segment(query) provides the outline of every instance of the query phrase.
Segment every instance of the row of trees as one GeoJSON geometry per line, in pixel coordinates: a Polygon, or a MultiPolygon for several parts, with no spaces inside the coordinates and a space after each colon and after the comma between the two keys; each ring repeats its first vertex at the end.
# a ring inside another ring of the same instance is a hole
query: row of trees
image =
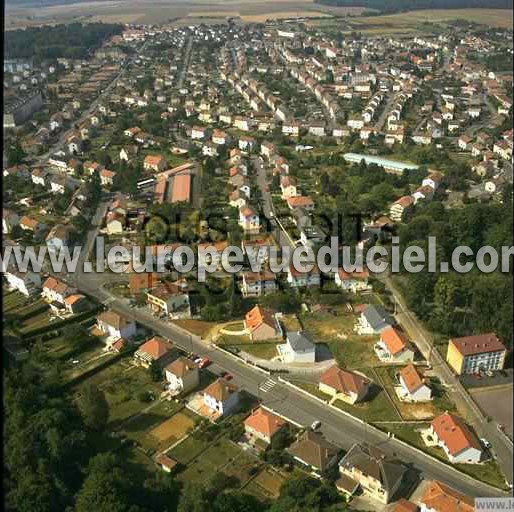
{"type": "Polygon", "coordinates": [[[9,58],[33,58],[38,61],[61,58],[59,57],[78,59],[87,57],[90,51],[96,49],[107,39],[114,35],[121,34],[123,27],[118,24],[92,23],[84,24],[76,23],[51,26],[31,27],[21,30],[8,31],[5,36],[5,55],[9,58]]]}
{"type": "Polygon", "coordinates": [[[378,10],[382,13],[389,13],[422,9],[445,9],[484,8],[491,8],[512,9],[513,5],[512,0],[315,0],[315,3],[334,6],[350,7],[355,6],[378,10]]]}

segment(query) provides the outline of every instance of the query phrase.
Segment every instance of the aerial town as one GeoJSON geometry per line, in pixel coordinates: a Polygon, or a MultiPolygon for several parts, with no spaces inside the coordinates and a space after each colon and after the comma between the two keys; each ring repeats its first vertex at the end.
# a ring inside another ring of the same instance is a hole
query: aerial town
{"type": "Polygon", "coordinates": [[[24,40],[29,49],[47,36],[49,45],[30,56],[13,34],[4,56],[3,247],[4,444],[8,511],[310,511],[472,512],[475,498],[512,496],[513,466],[512,273],[488,272],[373,272],[372,268],[300,271],[291,264],[281,272],[271,271],[270,252],[301,247],[316,252],[335,235],[341,244],[392,251],[397,237],[402,250],[437,236],[437,259],[449,260],[455,246],[512,246],[512,94],[512,31],[473,23],[423,24],[419,30],[398,35],[372,31],[343,33],[330,24],[275,21],[242,24],[230,19],[218,24],[82,24],[67,32],[57,24],[24,40]],[[46,259],[41,270],[17,268],[13,250],[44,246],[52,257],[67,248],[79,254],[77,269],[55,271],[46,259]],[[109,248],[148,249],[153,264],[164,254],[165,269],[140,271],[127,259],[101,273],[109,248]],[[210,253],[184,273],[174,268],[173,252],[182,247],[210,253]],[[223,272],[223,252],[230,246],[240,247],[245,260],[236,273],[223,272]],[[58,37],[71,38],[66,56],[59,55],[58,37]],[[200,280],[203,263],[212,271],[200,280]]]}

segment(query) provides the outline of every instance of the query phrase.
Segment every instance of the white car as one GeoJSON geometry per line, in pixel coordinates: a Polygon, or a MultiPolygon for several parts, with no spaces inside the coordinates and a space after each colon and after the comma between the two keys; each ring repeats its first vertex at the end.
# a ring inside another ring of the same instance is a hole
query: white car
{"type": "Polygon", "coordinates": [[[318,429],[321,425],[321,422],[318,420],[316,420],[312,423],[311,428],[313,431],[318,429]]]}
{"type": "Polygon", "coordinates": [[[491,444],[484,438],[480,438],[480,441],[483,446],[487,449],[489,449],[491,448],[491,444]]]}

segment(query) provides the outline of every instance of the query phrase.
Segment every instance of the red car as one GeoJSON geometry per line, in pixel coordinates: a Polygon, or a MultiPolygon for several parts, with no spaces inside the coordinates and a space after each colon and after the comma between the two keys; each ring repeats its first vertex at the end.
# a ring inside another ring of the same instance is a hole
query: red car
{"type": "Polygon", "coordinates": [[[227,381],[229,381],[233,379],[233,376],[231,374],[227,373],[223,378],[227,381]]]}
{"type": "Polygon", "coordinates": [[[198,363],[198,367],[201,369],[205,368],[212,363],[211,362],[207,357],[202,357],[198,363]]]}

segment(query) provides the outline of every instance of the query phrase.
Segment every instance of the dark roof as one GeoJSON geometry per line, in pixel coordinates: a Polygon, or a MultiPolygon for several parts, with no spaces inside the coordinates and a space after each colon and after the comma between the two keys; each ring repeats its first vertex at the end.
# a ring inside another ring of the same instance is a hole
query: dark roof
{"type": "Polygon", "coordinates": [[[315,350],[315,344],[310,341],[305,334],[299,331],[291,331],[293,332],[288,332],[286,336],[287,340],[291,347],[295,352],[300,351],[315,350]]]}
{"type": "Polygon", "coordinates": [[[307,430],[286,450],[293,456],[307,464],[322,471],[328,466],[330,462],[339,452],[339,448],[326,440],[321,433],[307,430]]]}
{"type": "Polygon", "coordinates": [[[389,490],[394,489],[399,480],[401,480],[407,469],[399,463],[387,460],[384,453],[376,448],[363,444],[355,444],[352,447],[339,463],[340,468],[350,468],[355,467],[364,474],[380,482],[384,489],[389,490]]]}
{"type": "Polygon", "coordinates": [[[362,313],[366,318],[368,322],[374,331],[379,331],[384,329],[395,324],[394,318],[380,306],[369,305],[362,313]]]}

